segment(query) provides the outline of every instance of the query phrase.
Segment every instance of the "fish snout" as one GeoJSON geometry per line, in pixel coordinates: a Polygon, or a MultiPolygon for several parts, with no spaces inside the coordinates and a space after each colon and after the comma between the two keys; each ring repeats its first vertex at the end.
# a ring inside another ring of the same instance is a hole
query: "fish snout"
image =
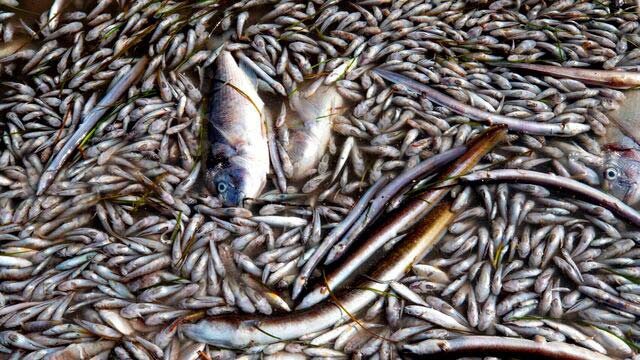
{"type": "Polygon", "coordinates": [[[246,198],[246,194],[242,191],[233,187],[229,187],[226,191],[220,191],[221,186],[219,185],[222,183],[217,184],[218,196],[222,202],[225,206],[234,207],[239,207],[243,206],[244,199],[246,198]]]}
{"type": "Polygon", "coordinates": [[[636,206],[640,201],[640,187],[638,183],[633,183],[629,188],[625,195],[623,200],[629,205],[633,207],[637,207],[636,206]]]}
{"type": "Polygon", "coordinates": [[[217,195],[218,197],[225,206],[231,206],[235,207],[242,206],[243,201],[247,196],[246,188],[250,173],[239,167],[235,166],[231,166],[212,172],[208,177],[207,182],[207,186],[210,192],[217,195]]]}

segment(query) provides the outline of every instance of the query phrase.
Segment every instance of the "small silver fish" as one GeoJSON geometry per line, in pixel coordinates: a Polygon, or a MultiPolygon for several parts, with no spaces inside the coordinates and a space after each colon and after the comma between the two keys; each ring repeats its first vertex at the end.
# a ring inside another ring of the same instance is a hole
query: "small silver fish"
{"type": "Polygon", "coordinates": [[[240,68],[230,53],[224,50],[216,60],[213,90],[208,114],[209,124],[209,139],[211,146],[206,177],[207,185],[211,192],[216,192],[226,206],[240,206],[245,198],[255,198],[260,194],[266,183],[266,178],[269,168],[269,156],[263,117],[264,104],[256,91],[256,87],[244,70],[240,68]]]}

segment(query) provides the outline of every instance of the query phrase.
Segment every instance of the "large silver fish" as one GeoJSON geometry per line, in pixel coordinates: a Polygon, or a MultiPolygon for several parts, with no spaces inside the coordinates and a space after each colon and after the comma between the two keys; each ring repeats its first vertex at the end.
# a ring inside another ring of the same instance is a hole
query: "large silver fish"
{"type": "Polygon", "coordinates": [[[344,100],[334,86],[322,86],[309,97],[305,97],[299,92],[292,96],[289,103],[293,111],[286,120],[286,125],[289,130],[289,141],[287,147],[287,153],[293,165],[293,172],[287,176],[295,181],[305,178],[315,169],[326,150],[330,140],[333,118],[344,111],[344,100]]]}
{"type": "Polygon", "coordinates": [[[640,123],[640,90],[630,90],[625,92],[625,100],[618,109],[608,114],[613,123],[612,126],[607,127],[607,133],[602,140],[605,153],[602,169],[603,189],[626,202],[630,206],[637,207],[640,203],[640,133],[639,129],[640,123]]]}
{"type": "Polygon", "coordinates": [[[264,105],[257,92],[255,84],[245,70],[240,68],[230,53],[224,50],[216,60],[213,89],[208,113],[209,127],[208,135],[211,147],[207,161],[208,165],[206,180],[209,190],[217,194],[226,206],[240,206],[245,198],[254,198],[258,196],[266,184],[266,178],[269,168],[269,155],[263,118],[264,105]]]}

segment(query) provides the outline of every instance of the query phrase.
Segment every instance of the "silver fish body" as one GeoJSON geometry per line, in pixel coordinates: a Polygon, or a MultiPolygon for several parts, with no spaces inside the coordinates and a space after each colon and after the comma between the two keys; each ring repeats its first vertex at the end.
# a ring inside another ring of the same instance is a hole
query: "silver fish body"
{"type": "Polygon", "coordinates": [[[294,110],[286,121],[286,126],[290,129],[289,142],[286,150],[292,163],[294,164],[293,171],[289,176],[293,180],[303,179],[315,169],[326,151],[331,136],[332,122],[333,118],[343,112],[344,102],[342,97],[334,86],[323,86],[312,95],[306,98],[302,92],[293,95],[290,101],[290,106],[294,110]]]}
{"type": "Polygon", "coordinates": [[[249,76],[238,65],[230,53],[224,50],[216,60],[213,90],[208,113],[210,150],[206,178],[207,185],[211,192],[217,193],[226,206],[240,206],[245,198],[254,198],[259,195],[266,183],[266,178],[269,168],[269,156],[263,118],[264,104],[260,98],[249,76]]]}

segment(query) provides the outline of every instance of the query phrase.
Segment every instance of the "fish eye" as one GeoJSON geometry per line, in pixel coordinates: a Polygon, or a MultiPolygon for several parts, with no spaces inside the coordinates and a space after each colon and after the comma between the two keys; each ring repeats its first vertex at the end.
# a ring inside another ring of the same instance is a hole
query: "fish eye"
{"type": "Polygon", "coordinates": [[[618,171],[614,168],[607,168],[605,171],[605,176],[607,180],[614,180],[618,175],[618,171]]]}
{"type": "Polygon", "coordinates": [[[227,185],[225,183],[221,182],[219,184],[218,182],[217,188],[218,192],[222,193],[226,192],[227,188],[227,185]]]}

